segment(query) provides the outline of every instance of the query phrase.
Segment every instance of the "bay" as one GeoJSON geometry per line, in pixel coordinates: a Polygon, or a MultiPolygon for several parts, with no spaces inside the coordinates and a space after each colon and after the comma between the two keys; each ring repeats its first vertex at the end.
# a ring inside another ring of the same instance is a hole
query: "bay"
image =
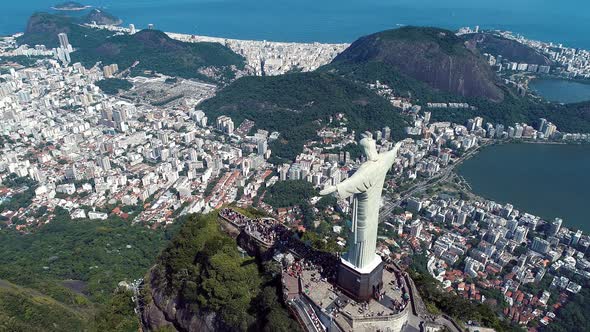
{"type": "MultiPolygon", "coordinates": [[[[558,42],[570,46],[590,49],[590,2],[575,0],[549,1],[525,0],[470,1],[464,0],[321,0],[137,0],[89,0],[80,2],[102,8],[123,19],[126,24],[133,23],[140,29],[150,23],[156,24],[156,28],[166,31],[244,39],[309,42],[350,42],[363,35],[403,25],[435,26],[454,29],[464,26],[479,25],[483,28],[492,28],[515,31],[533,39],[558,42]]],[[[50,7],[62,0],[27,0],[23,1],[4,1],[0,13],[0,34],[9,34],[24,31],[29,15],[37,11],[50,11],[50,7]]]]}
{"type": "Polygon", "coordinates": [[[522,212],[527,212],[541,217],[549,221],[558,216],[564,220],[564,225],[590,232],[590,216],[588,212],[588,205],[590,201],[590,145],[527,144],[499,144],[485,148],[472,158],[466,161],[458,167],[457,172],[467,180],[476,194],[499,203],[510,203],[522,212]]]}
{"type": "Polygon", "coordinates": [[[575,103],[590,100],[590,82],[586,83],[582,83],[565,79],[536,79],[529,83],[529,87],[545,99],[550,101],[562,103],[575,103]]]}

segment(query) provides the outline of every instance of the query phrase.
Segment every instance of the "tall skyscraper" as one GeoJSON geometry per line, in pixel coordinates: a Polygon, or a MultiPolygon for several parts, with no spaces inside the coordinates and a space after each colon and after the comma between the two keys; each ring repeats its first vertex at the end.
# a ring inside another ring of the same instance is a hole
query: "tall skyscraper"
{"type": "Polygon", "coordinates": [[[68,37],[66,33],[60,33],[59,32],[58,37],[60,43],[60,47],[63,49],[69,49],[70,44],[69,43],[68,37]]]}
{"type": "Polygon", "coordinates": [[[258,139],[257,145],[258,155],[263,155],[267,152],[268,146],[267,140],[265,139],[260,139],[259,141],[258,139]]]}
{"type": "Polygon", "coordinates": [[[410,231],[410,235],[413,237],[420,237],[421,232],[423,227],[422,223],[420,221],[416,220],[411,224],[410,231]]]}
{"type": "Polygon", "coordinates": [[[555,236],[559,231],[561,227],[562,223],[562,219],[556,217],[554,221],[550,223],[548,231],[548,235],[551,236],[555,236]]]}
{"type": "Polygon", "coordinates": [[[72,46],[69,43],[68,37],[67,34],[63,33],[59,33],[58,36],[60,46],[57,50],[57,57],[62,63],[66,65],[70,63],[71,61],[70,54],[73,50],[72,46]]]}
{"type": "Polygon", "coordinates": [[[547,120],[545,118],[541,118],[540,121],[539,125],[538,130],[539,131],[543,132],[545,127],[547,123],[547,120]]]}
{"type": "Polygon", "coordinates": [[[514,237],[513,238],[515,242],[519,244],[525,241],[526,237],[528,233],[528,228],[527,228],[523,226],[518,226],[515,231],[514,233],[514,237]]]}
{"type": "Polygon", "coordinates": [[[382,138],[385,140],[389,140],[391,137],[391,129],[387,126],[382,129],[382,138]]]}
{"type": "Polygon", "coordinates": [[[572,236],[571,243],[572,245],[576,245],[578,244],[580,240],[582,235],[582,231],[580,230],[579,230],[572,236]]]}
{"type": "Polygon", "coordinates": [[[217,118],[217,129],[228,135],[232,135],[234,130],[234,123],[230,117],[224,115],[217,118]]]}
{"type": "Polygon", "coordinates": [[[532,244],[531,249],[537,252],[544,254],[548,252],[550,248],[550,243],[547,241],[538,237],[535,237],[532,244]]]}
{"type": "Polygon", "coordinates": [[[105,171],[109,171],[111,168],[110,160],[109,157],[105,156],[102,156],[98,158],[98,166],[102,168],[105,171]]]}

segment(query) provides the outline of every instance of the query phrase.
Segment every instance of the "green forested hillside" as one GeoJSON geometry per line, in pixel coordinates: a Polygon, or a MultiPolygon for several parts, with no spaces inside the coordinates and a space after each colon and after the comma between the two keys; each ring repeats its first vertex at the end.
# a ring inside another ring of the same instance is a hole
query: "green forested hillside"
{"type": "Polygon", "coordinates": [[[143,30],[133,35],[123,35],[110,38],[93,47],[84,48],[72,54],[72,61],[79,61],[86,66],[91,66],[100,60],[105,64],[117,63],[121,70],[128,68],[135,64],[133,68],[133,73],[140,73],[144,71],[153,71],[167,75],[188,78],[196,78],[204,81],[217,82],[227,81],[235,76],[231,67],[244,68],[244,59],[226,47],[220,44],[204,42],[196,43],[186,43],[171,39],[165,33],[155,30],[143,30]],[[215,68],[216,74],[214,78],[203,74],[201,70],[208,67],[215,68]]]}
{"type": "Polygon", "coordinates": [[[180,299],[180,306],[187,305],[194,314],[215,312],[224,330],[281,331],[297,331],[299,327],[282,305],[277,295],[280,289],[278,276],[268,273],[266,265],[259,265],[254,258],[242,256],[236,247],[236,241],[221,231],[217,219],[217,210],[207,215],[193,216],[182,228],[159,258],[158,263],[153,270],[151,284],[152,289],[155,287],[169,295],[180,299]]]}
{"type": "Polygon", "coordinates": [[[331,73],[354,82],[371,83],[379,81],[391,87],[395,95],[410,98],[413,103],[424,106],[429,102],[455,102],[468,103],[476,109],[432,109],[432,119],[436,121],[450,121],[463,124],[467,119],[482,115],[486,121],[508,125],[513,125],[517,122],[536,123],[543,117],[556,124],[562,132],[590,132],[590,103],[583,103],[572,105],[559,105],[518,96],[514,88],[504,85],[481,58],[480,53],[489,47],[488,51],[500,52],[532,61],[545,62],[546,58],[529,48],[491,36],[475,45],[473,39],[479,36],[466,36],[462,39],[444,29],[416,27],[405,27],[399,29],[389,30],[362,37],[356,41],[329,64],[322,67],[317,71],[331,73]],[[472,42],[466,48],[465,39],[472,42]]]}
{"type": "Polygon", "coordinates": [[[15,331],[53,331],[106,331],[137,331],[138,324],[130,298],[132,294],[115,291],[120,281],[141,278],[153,263],[160,250],[165,247],[175,228],[165,231],[148,229],[141,226],[134,226],[122,221],[71,221],[66,212],[58,209],[56,219],[26,235],[9,229],[0,229],[0,278],[6,281],[0,281],[0,317],[11,317],[5,321],[15,327],[15,331]],[[48,324],[45,328],[34,328],[43,325],[48,324]]]}
{"type": "Polygon", "coordinates": [[[303,180],[290,180],[286,181],[279,181],[268,189],[264,198],[265,202],[275,208],[301,206],[308,203],[308,201],[311,197],[319,195],[317,191],[310,182],[303,180]]]}
{"type": "Polygon", "coordinates": [[[187,43],[171,39],[165,33],[155,30],[143,30],[133,35],[114,35],[111,31],[95,29],[80,25],[72,18],[44,13],[37,13],[30,18],[24,35],[17,40],[19,44],[37,45],[41,44],[51,48],[59,46],[58,33],[67,33],[70,44],[77,50],[71,56],[73,62],[80,62],[89,68],[99,61],[105,64],[118,64],[121,71],[134,65],[132,73],[141,73],[145,71],[155,71],[166,75],[200,79],[204,81],[215,82],[226,82],[234,77],[234,70],[244,68],[244,58],[219,43],[187,43]],[[202,73],[205,68],[209,68],[215,75],[206,75],[202,73]]]}
{"type": "Polygon", "coordinates": [[[89,314],[89,308],[83,309],[66,305],[37,291],[16,285],[4,280],[0,280],[0,331],[72,331],[80,331],[90,328],[86,321],[89,314]]]}
{"type": "Polygon", "coordinates": [[[113,95],[119,93],[119,91],[126,91],[132,88],[133,84],[128,81],[123,79],[113,78],[105,79],[95,82],[95,83],[101,90],[107,94],[113,95]]]}
{"type": "Polygon", "coordinates": [[[372,61],[367,63],[357,64],[333,63],[320,68],[319,72],[327,72],[355,82],[372,82],[379,81],[386,84],[392,88],[397,96],[408,97],[416,104],[424,106],[429,102],[455,102],[468,103],[476,109],[430,109],[433,121],[448,121],[463,124],[469,119],[480,115],[486,121],[508,125],[513,125],[518,122],[522,122],[534,125],[538,122],[540,118],[545,118],[557,125],[560,131],[569,132],[590,132],[590,102],[562,105],[540,101],[518,96],[512,88],[505,86],[501,86],[505,97],[502,102],[494,102],[484,98],[468,98],[435,89],[422,82],[404,74],[392,66],[378,62],[372,61]]]}
{"type": "Polygon", "coordinates": [[[316,131],[321,125],[315,120],[322,120],[324,125],[329,117],[339,113],[345,114],[349,121],[349,128],[358,132],[366,130],[374,130],[389,126],[396,140],[403,136],[403,129],[407,124],[406,119],[386,100],[362,85],[328,73],[297,73],[271,77],[244,77],[237,80],[210,99],[200,105],[211,119],[223,115],[231,116],[237,127],[245,118],[255,121],[257,127],[282,133],[280,139],[271,146],[274,153],[280,157],[291,159],[300,152],[305,141],[316,138],[316,131]]]}
{"type": "Polygon", "coordinates": [[[106,30],[93,29],[76,24],[73,19],[66,16],[58,15],[54,15],[46,13],[35,13],[30,17],[23,35],[16,40],[20,44],[27,44],[31,46],[38,45],[44,45],[49,48],[59,47],[59,42],[58,33],[67,33],[70,44],[77,48],[88,48],[97,46],[103,41],[114,34],[106,30]]]}
{"type": "Polygon", "coordinates": [[[473,52],[466,48],[461,39],[456,36],[452,31],[436,28],[406,26],[401,28],[383,31],[359,38],[333,60],[331,64],[334,69],[340,66],[363,66],[369,63],[377,63],[404,75],[427,85],[432,89],[470,98],[483,98],[496,102],[500,102],[505,98],[502,90],[497,86],[498,80],[488,64],[477,52],[473,52]]]}
{"type": "Polygon", "coordinates": [[[587,318],[587,314],[590,309],[590,291],[585,286],[580,293],[573,295],[570,302],[556,312],[557,316],[554,322],[553,322],[543,330],[553,332],[585,331],[590,331],[590,322],[587,318]]]}

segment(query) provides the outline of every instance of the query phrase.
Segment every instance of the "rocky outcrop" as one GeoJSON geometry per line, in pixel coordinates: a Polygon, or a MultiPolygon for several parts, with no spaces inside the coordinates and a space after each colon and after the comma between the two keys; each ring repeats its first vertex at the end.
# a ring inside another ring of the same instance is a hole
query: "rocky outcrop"
{"type": "Polygon", "coordinates": [[[347,66],[361,65],[378,63],[382,65],[384,71],[390,69],[418,81],[424,83],[433,89],[466,97],[482,97],[498,103],[504,99],[503,91],[497,86],[497,78],[485,60],[477,52],[473,52],[465,47],[464,42],[452,32],[444,29],[415,27],[404,27],[399,29],[385,31],[363,37],[357,40],[348,48],[334,59],[330,68],[337,68],[342,65],[347,66]]]}
{"type": "Polygon", "coordinates": [[[219,330],[220,326],[216,313],[202,313],[193,311],[190,307],[190,303],[184,303],[176,296],[166,295],[163,289],[153,281],[153,274],[154,268],[150,273],[150,285],[149,289],[142,299],[144,303],[141,314],[142,326],[145,331],[156,331],[164,327],[171,327],[182,332],[211,332],[219,330]]]}
{"type": "Polygon", "coordinates": [[[534,49],[517,41],[508,39],[503,37],[487,33],[474,33],[461,36],[465,41],[468,48],[477,50],[481,53],[487,53],[496,57],[500,54],[504,59],[513,62],[542,65],[553,65],[552,61],[545,56],[534,49]]]}
{"type": "Polygon", "coordinates": [[[82,23],[94,24],[101,25],[119,25],[123,23],[123,21],[109,13],[102,10],[96,9],[92,9],[89,13],[82,18],[82,23]]]}

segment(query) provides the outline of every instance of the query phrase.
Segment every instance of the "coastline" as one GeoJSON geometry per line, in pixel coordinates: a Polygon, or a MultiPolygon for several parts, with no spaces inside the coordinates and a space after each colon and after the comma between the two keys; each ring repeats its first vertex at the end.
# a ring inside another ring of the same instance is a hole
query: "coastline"
{"type": "MultiPolygon", "coordinates": [[[[306,42],[292,42],[288,41],[266,40],[242,39],[228,38],[216,36],[211,36],[191,34],[167,31],[162,31],[173,39],[191,42],[215,42],[223,44],[230,42],[239,42],[260,43],[277,45],[281,46],[296,45],[306,45],[310,46],[319,45],[326,45],[342,47],[347,47],[351,45],[351,43],[330,43],[314,41],[306,42]]],[[[86,26],[97,29],[102,29],[117,32],[130,33],[130,29],[127,27],[123,27],[115,25],[99,25],[85,24],[86,26]]],[[[137,29],[137,31],[146,30],[148,29],[137,29]]]]}
{"type": "MultiPolygon", "coordinates": [[[[218,43],[229,48],[246,59],[247,66],[251,69],[255,76],[267,75],[272,76],[284,74],[293,71],[310,72],[330,62],[351,44],[345,43],[332,44],[315,42],[308,43],[268,41],[264,40],[246,40],[187,34],[163,31],[169,38],[188,43],[197,43],[201,42],[218,43]]],[[[119,33],[132,34],[130,28],[111,25],[105,25],[85,24],[85,26],[96,29],[102,29],[119,33]]]]}
{"type": "Polygon", "coordinates": [[[92,8],[92,7],[93,6],[87,5],[83,7],[66,8],[54,7],[55,6],[50,7],[50,9],[58,11],[81,11],[86,10],[92,8]]]}

